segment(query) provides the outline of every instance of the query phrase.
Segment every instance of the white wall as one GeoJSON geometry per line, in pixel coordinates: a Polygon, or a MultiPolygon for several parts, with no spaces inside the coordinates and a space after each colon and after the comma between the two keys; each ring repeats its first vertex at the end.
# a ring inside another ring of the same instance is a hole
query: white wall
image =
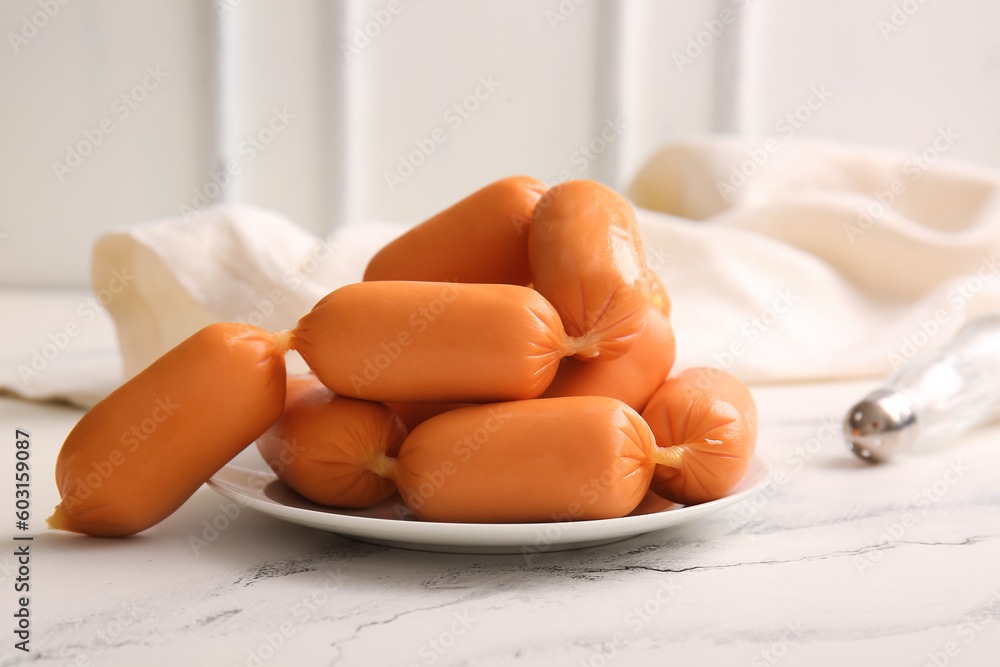
{"type": "Polygon", "coordinates": [[[197,182],[211,155],[209,118],[204,112],[208,94],[208,28],[202,3],[192,0],[164,3],[89,2],[51,3],[60,11],[49,19],[36,1],[16,0],[0,4],[0,95],[0,232],[7,234],[0,246],[0,284],[86,284],[89,245],[99,230],[137,220],[175,213],[179,202],[197,182]],[[67,146],[97,145],[71,172],[57,174],[52,164],[67,162],[67,146]],[[159,82],[150,77],[142,87],[147,68],[159,69],[167,75],[159,82]],[[10,35],[28,34],[30,39],[15,52],[10,35]],[[132,91],[138,86],[135,97],[146,97],[141,103],[132,101],[132,91]],[[32,16],[41,27],[33,33],[32,16]],[[135,109],[120,99],[125,94],[135,109]]]}
{"type": "Polygon", "coordinates": [[[343,0],[216,0],[144,0],[7,0],[0,10],[0,235],[0,285],[85,285],[91,241],[108,227],[179,214],[206,193],[224,201],[245,201],[279,210],[317,233],[345,220],[386,219],[419,220],[495,177],[521,171],[549,180],[587,176],[621,188],[658,146],[679,136],[724,130],[766,136],[788,131],[781,119],[804,103],[814,89],[832,93],[794,133],[920,152],[949,124],[961,137],[947,155],[1000,167],[1000,4],[986,0],[716,0],[343,0]],[[399,157],[441,141],[411,174],[390,186],[384,174],[399,170],[399,157]],[[91,143],[100,143],[69,173],[56,174],[53,163],[66,163],[67,147],[91,143]],[[229,160],[240,170],[224,188],[215,188],[213,177],[229,160]],[[116,99],[133,92],[142,99],[126,110],[116,99]],[[271,141],[257,151],[247,140],[254,135],[271,141]],[[158,67],[167,75],[158,83],[145,72],[158,67]],[[364,28],[379,34],[366,41],[354,41],[364,28]],[[582,148],[590,144],[604,151],[591,159],[582,148]],[[469,111],[453,110],[467,99],[469,111]]]}
{"type": "Polygon", "coordinates": [[[1000,166],[1000,3],[983,0],[921,0],[805,2],[798,0],[774,0],[760,5],[759,29],[751,35],[755,57],[752,92],[747,97],[748,118],[745,130],[758,133],[771,133],[779,119],[805,100],[812,86],[825,86],[832,96],[801,128],[801,134],[890,147],[906,151],[921,151],[930,146],[939,128],[950,126],[961,136],[947,156],[1000,166]]]}

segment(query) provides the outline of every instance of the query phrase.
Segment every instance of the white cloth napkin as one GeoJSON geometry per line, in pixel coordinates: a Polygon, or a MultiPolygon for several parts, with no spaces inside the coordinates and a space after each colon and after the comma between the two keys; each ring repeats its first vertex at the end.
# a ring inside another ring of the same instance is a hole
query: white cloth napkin
{"type": "MultiPolygon", "coordinates": [[[[942,344],[971,316],[1000,306],[1000,172],[937,159],[938,153],[912,156],[805,140],[776,145],[739,139],[715,138],[675,143],[663,149],[638,175],[628,192],[636,207],[650,263],[671,295],[678,346],[677,369],[706,364],[729,370],[751,383],[886,375],[904,359],[942,344]]],[[[124,228],[103,236],[94,247],[92,285],[113,320],[120,345],[124,377],[130,377],[188,335],[212,321],[243,321],[272,330],[288,329],[328,291],[361,278],[365,264],[377,249],[406,229],[409,224],[372,222],[346,226],[319,240],[276,213],[245,205],[211,208],[191,220],[167,219],[124,228]]],[[[0,385],[23,395],[14,378],[0,378],[0,385]]],[[[56,386],[38,395],[63,396],[56,386]]],[[[302,369],[300,361],[291,360],[290,369],[302,369]]]]}
{"type": "Polygon", "coordinates": [[[641,222],[648,253],[673,300],[679,367],[713,364],[754,382],[885,376],[906,359],[945,343],[969,317],[1000,307],[1000,179],[999,172],[938,159],[933,152],[912,156],[813,141],[788,142],[769,153],[759,141],[716,139],[677,143],[662,150],[639,174],[629,190],[641,222]]]}
{"type": "Polygon", "coordinates": [[[0,396],[11,395],[30,400],[67,402],[84,407],[92,405],[120,384],[122,375],[121,359],[115,342],[114,325],[96,295],[86,289],[52,290],[4,288],[0,292],[0,311],[9,315],[0,329],[0,396]]]}
{"type": "Polygon", "coordinates": [[[121,348],[125,377],[131,377],[173,346],[207,324],[220,321],[243,322],[274,331],[290,328],[323,296],[336,287],[361,279],[366,261],[385,242],[405,229],[405,225],[370,224],[346,227],[327,239],[318,239],[277,213],[249,206],[213,207],[189,220],[169,219],[129,227],[101,236],[94,248],[91,281],[97,291],[123,273],[133,278],[127,289],[108,303],[106,308],[114,320],[121,348]]]}

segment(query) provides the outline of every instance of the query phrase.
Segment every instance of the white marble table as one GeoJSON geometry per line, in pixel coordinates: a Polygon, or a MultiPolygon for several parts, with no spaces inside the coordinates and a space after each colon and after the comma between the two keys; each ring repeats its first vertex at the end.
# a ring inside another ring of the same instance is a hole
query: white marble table
{"type": "MultiPolygon", "coordinates": [[[[426,553],[375,546],[284,522],[244,509],[211,544],[195,553],[189,542],[225,501],[205,486],[170,519],[134,539],[102,540],[48,531],[42,521],[57,500],[52,471],[58,446],[81,413],[75,409],[0,399],[5,466],[12,471],[14,428],[32,432],[34,473],[31,555],[31,653],[14,651],[11,629],[16,566],[12,545],[0,558],[5,624],[0,664],[65,665],[296,665],[750,665],[998,665],[1000,651],[1000,426],[979,430],[942,452],[874,468],[849,457],[839,437],[839,420],[849,405],[871,387],[871,383],[755,387],[762,418],[760,450],[775,467],[773,482],[751,499],[702,521],[596,548],[538,555],[530,563],[520,556],[475,556],[426,553]]],[[[3,472],[1,486],[8,544],[13,545],[12,472],[3,472]]]]}

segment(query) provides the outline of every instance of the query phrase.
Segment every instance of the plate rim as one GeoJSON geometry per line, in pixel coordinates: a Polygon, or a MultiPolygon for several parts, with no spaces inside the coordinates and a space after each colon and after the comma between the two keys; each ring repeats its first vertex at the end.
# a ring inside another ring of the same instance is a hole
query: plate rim
{"type": "MultiPolygon", "coordinates": [[[[558,534],[545,543],[545,550],[554,550],[557,545],[578,544],[582,547],[599,542],[609,542],[672,527],[721,510],[751,495],[766,485],[773,478],[773,467],[761,453],[755,452],[738,487],[747,483],[745,488],[719,499],[700,504],[676,507],[643,514],[614,518],[559,522],[517,523],[469,523],[408,520],[347,514],[332,508],[321,510],[292,506],[264,496],[262,489],[273,481],[280,481],[272,471],[247,466],[234,460],[215,473],[206,483],[215,492],[244,506],[281,520],[358,539],[407,548],[418,548],[433,545],[479,549],[491,546],[532,548],[550,527],[558,526],[558,534]],[[257,491],[225,479],[227,471],[231,474],[249,475],[262,478],[266,481],[257,491]]],[[[262,466],[267,465],[252,444],[256,461],[262,466]]]]}

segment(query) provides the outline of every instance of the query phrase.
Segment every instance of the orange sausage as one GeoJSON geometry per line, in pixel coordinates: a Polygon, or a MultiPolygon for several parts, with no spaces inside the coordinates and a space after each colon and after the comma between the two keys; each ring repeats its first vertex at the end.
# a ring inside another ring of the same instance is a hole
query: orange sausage
{"type": "Polygon", "coordinates": [[[236,324],[213,324],[195,333],[109,395],[85,414],[68,436],[59,453],[56,466],[56,480],[62,499],[48,523],[53,528],[107,537],[132,535],[155,525],[177,509],[204,482],[266,430],[280,415],[285,393],[284,353],[287,349],[287,336],[276,336],[252,326],[236,324]]]}
{"type": "Polygon", "coordinates": [[[324,384],[338,395],[381,401],[456,402],[481,402],[537,398],[551,382],[561,358],[578,351],[577,342],[567,337],[554,309],[535,290],[514,285],[379,281],[350,284],[327,295],[301,319],[292,334],[292,345],[324,384]]]}
{"type": "Polygon", "coordinates": [[[650,305],[645,327],[633,346],[622,356],[613,360],[582,361],[572,357],[563,359],[554,379],[542,397],[599,395],[616,398],[640,413],[652,395],[665,381],[674,362],[676,347],[673,330],[669,321],[658,309],[650,305]]]}
{"type": "Polygon", "coordinates": [[[650,458],[655,445],[651,431],[635,411],[619,401],[603,397],[570,397],[532,400],[467,407],[444,413],[421,424],[404,440],[393,475],[403,499],[420,520],[452,522],[538,522],[622,517],[634,509],[646,494],[654,465],[650,458]]]}
{"type": "Polygon", "coordinates": [[[648,280],[650,288],[650,305],[654,307],[665,316],[669,318],[671,313],[671,301],[668,294],[659,277],[656,273],[650,271],[648,275],[648,280]]]}
{"type": "Polygon", "coordinates": [[[258,439],[257,446],[263,458],[282,481],[306,498],[322,505],[351,508],[363,508],[383,500],[395,492],[394,482],[377,473],[385,460],[386,451],[398,447],[407,433],[400,420],[383,404],[336,396],[312,374],[289,376],[284,411],[278,421],[258,439]]]}
{"type": "Polygon", "coordinates": [[[404,280],[479,283],[500,283],[527,285],[531,279],[527,256],[527,231],[535,204],[548,187],[544,183],[528,176],[512,176],[490,184],[413,228],[387,245],[374,256],[365,271],[364,280],[404,280]]]}
{"type": "Polygon", "coordinates": [[[688,505],[722,498],[735,487],[745,473],[756,446],[758,425],[756,405],[748,388],[736,377],[717,368],[691,368],[665,382],[652,397],[642,414],[656,436],[657,443],[669,458],[666,465],[657,465],[651,487],[654,492],[672,501],[688,505]]]}
{"type": "MultiPolygon", "coordinates": [[[[435,403],[413,402],[391,402],[386,404],[402,421],[408,430],[412,430],[418,425],[430,418],[451,410],[472,405],[468,403],[435,403]]],[[[395,455],[390,449],[390,455],[395,455]]]]}
{"type": "Polygon", "coordinates": [[[529,259],[535,289],[550,301],[559,314],[568,336],[586,337],[595,344],[588,344],[578,357],[618,358],[628,350],[643,328],[649,300],[648,269],[634,212],[626,200],[613,190],[593,181],[569,181],[553,187],[537,203],[529,233],[529,259]]]}

